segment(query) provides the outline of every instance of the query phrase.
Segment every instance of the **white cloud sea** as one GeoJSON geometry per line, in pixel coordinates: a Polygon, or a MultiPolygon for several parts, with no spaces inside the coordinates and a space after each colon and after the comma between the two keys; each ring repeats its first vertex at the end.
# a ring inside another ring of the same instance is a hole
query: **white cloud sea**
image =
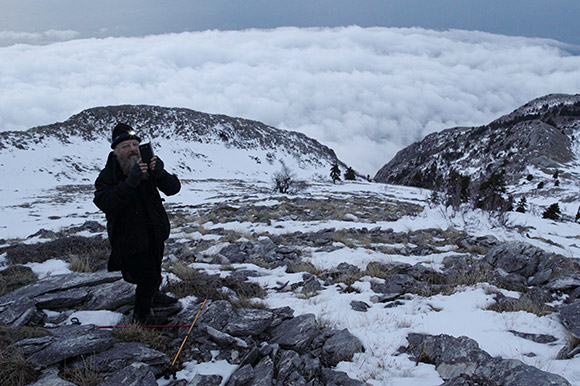
{"type": "MultiPolygon", "coordinates": [[[[400,149],[432,132],[455,126],[471,126],[485,124],[537,97],[552,93],[580,93],[580,57],[571,53],[579,50],[551,40],[511,37],[480,32],[385,28],[362,28],[353,26],[341,28],[280,28],[271,30],[211,31],[149,36],[141,38],[80,39],[42,45],[17,44],[0,48],[0,131],[20,130],[64,120],[84,109],[103,105],[144,104],[189,108],[200,111],[258,120],[276,127],[302,132],[335,149],[339,158],[364,174],[372,175],[400,149]]],[[[61,39],[74,38],[73,32],[57,33],[61,39]]],[[[10,36],[8,32],[0,32],[0,38],[10,36]]]]}

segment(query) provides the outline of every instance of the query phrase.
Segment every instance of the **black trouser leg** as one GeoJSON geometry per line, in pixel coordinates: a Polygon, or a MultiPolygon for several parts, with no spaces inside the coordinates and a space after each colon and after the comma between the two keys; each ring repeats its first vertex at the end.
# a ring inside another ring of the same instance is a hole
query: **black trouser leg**
{"type": "Polygon", "coordinates": [[[136,289],[135,293],[134,314],[138,321],[143,322],[149,315],[151,311],[151,307],[154,295],[158,292],[160,283],[161,281],[157,278],[152,277],[151,280],[145,281],[138,283],[136,289]]]}
{"type": "Polygon", "coordinates": [[[135,293],[134,314],[134,321],[143,322],[150,315],[153,298],[158,291],[162,281],[161,270],[161,261],[163,254],[163,243],[147,253],[137,253],[132,255],[125,259],[125,268],[123,271],[123,276],[126,281],[137,285],[135,293]]]}

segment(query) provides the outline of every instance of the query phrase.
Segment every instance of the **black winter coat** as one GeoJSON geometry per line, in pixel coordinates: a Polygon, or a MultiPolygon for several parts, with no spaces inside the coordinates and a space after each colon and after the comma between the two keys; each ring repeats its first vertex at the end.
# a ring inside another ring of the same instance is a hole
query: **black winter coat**
{"type": "Polygon", "coordinates": [[[175,176],[163,170],[160,178],[154,178],[150,172],[149,180],[142,180],[136,188],[132,188],[125,183],[125,177],[115,156],[112,151],[109,156],[105,167],[99,175],[95,183],[94,204],[106,214],[108,235],[112,250],[108,264],[108,271],[140,269],[129,265],[137,264],[130,257],[135,255],[153,253],[150,251],[160,251],[161,256],[155,256],[161,264],[164,242],[169,237],[170,226],[167,214],[163,206],[159,190],[168,196],[178,193],[181,187],[179,179],[175,176]]]}

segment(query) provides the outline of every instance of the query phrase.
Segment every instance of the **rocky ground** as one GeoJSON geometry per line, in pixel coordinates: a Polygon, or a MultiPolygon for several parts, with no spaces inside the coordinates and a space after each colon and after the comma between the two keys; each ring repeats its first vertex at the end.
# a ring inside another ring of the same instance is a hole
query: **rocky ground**
{"type": "MultiPolygon", "coordinates": [[[[125,315],[118,323],[124,326],[131,313],[133,286],[124,282],[119,274],[104,271],[108,252],[103,219],[88,219],[84,224],[55,231],[41,230],[28,240],[5,240],[0,250],[6,262],[1,274],[0,318],[2,375],[11,384],[150,385],[340,385],[389,384],[382,377],[361,377],[341,371],[341,364],[372,354],[357,334],[330,321],[327,315],[297,311],[274,299],[288,299],[287,304],[316,303],[321,294],[332,290],[335,297],[343,297],[351,311],[362,315],[375,308],[394,310],[401,308],[411,299],[428,299],[434,296],[450,296],[470,286],[480,286],[495,300],[487,309],[496,312],[528,312],[539,316],[554,315],[568,331],[570,339],[563,343],[558,335],[529,333],[512,326],[511,334],[542,345],[559,345],[558,361],[572,360],[580,350],[580,264],[574,259],[519,241],[503,241],[493,236],[475,236],[457,228],[432,228],[396,230],[385,225],[419,215],[428,203],[408,195],[406,199],[386,193],[373,195],[339,192],[292,196],[272,195],[266,188],[239,183],[226,193],[222,192],[199,204],[168,203],[173,229],[164,260],[164,290],[181,299],[179,304],[155,307],[156,315],[175,325],[187,326],[200,315],[173,369],[170,365],[189,328],[105,328],[88,323],[74,324],[83,311],[100,311],[125,315]],[[163,379],[174,369],[184,372],[190,364],[228,363],[230,372],[198,373],[190,379],[163,379]],[[38,278],[30,267],[30,262],[45,262],[51,259],[64,260],[72,272],[38,278]],[[331,262],[332,256],[354,253],[365,258],[331,262]],[[368,302],[350,297],[370,288],[368,302]],[[377,258],[396,255],[396,259],[377,258]]],[[[445,385],[570,385],[564,377],[513,358],[502,358],[486,353],[473,338],[412,332],[412,326],[400,326],[407,338],[394,354],[414,365],[433,365],[445,385]]]]}

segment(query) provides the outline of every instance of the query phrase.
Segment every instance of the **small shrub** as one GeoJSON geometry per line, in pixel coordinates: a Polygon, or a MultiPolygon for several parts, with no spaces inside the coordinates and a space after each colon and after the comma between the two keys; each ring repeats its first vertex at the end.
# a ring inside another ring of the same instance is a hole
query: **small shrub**
{"type": "Polygon", "coordinates": [[[307,188],[307,184],[303,181],[296,180],[296,175],[280,160],[281,166],[281,170],[275,173],[272,179],[274,184],[274,192],[286,194],[295,194],[307,188]]]}

